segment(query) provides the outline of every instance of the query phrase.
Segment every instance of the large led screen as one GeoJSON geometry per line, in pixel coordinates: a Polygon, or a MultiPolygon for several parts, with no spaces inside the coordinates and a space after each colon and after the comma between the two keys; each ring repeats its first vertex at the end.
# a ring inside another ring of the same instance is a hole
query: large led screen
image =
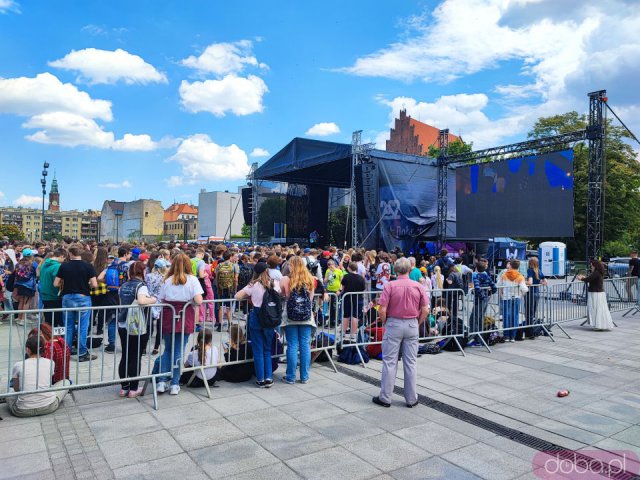
{"type": "Polygon", "coordinates": [[[456,237],[462,239],[480,239],[509,236],[524,237],[573,237],[573,150],[565,150],[503,161],[464,167],[456,169],[456,237]]]}

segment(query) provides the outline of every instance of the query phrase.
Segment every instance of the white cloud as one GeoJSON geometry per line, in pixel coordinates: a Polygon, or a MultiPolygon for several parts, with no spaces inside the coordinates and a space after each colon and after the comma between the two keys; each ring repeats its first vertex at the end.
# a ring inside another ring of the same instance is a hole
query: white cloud
{"type": "MultiPolygon", "coordinates": [[[[492,70],[485,78],[498,78],[496,103],[482,108],[489,111],[489,106],[504,107],[504,116],[496,121],[486,121],[480,107],[462,114],[451,104],[449,114],[430,112],[431,118],[454,130],[462,128],[467,137],[485,123],[488,129],[486,141],[477,139],[478,145],[502,140],[513,134],[522,135],[538,117],[561,113],[574,109],[585,112],[587,104],[586,93],[607,87],[610,99],[620,109],[640,104],[636,80],[640,74],[640,38],[637,34],[640,17],[637,1],[611,0],[603,2],[595,0],[567,0],[559,3],[548,0],[444,0],[431,12],[409,19],[404,26],[403,37],[398,41],[356,60],[353,65],[341,71],[356,75],[438,83],[450,82],[458,78],[492,70]],[[519,76],[512,74],[513,64],[519,69],[519,76]],[[455,123],[462,117],[463,124],[455,123]]],[[[640,119],[628,119],[634,130],[640,129],[640,119]]]]}
{"type": "Polygon", "coordinates": [[[123,81],[127,84],[167,83],[167,77],[139,56],[120,49],[113,51],[90,48],[77,51],[73,50],[61,59],[49,62],[49,66],[79,72],[78,81],[87,82],[91,84],[112,84],[123,81]]]}
{"type": "Polygon", "coordinates": [[[212,73],[219,76],[230,74],[240,73],[248,66],[264,68],[268,68],[266,64],[260,63],[252,53],[253,45],[251,41],[247,40],[243,40],[231,43],[217,43],[209,45],[200,56],[191,56],[181,61],[182,65],[195,69],[202,73],[212,73]]]}
{"type": "Polygon", "coordinates": [[[249,155],[252,157],[268,157],[271,155],[270,154],[266,149],[258,147],[255,147],[251,152],[249,155]]]}
{"type": "Polygon", "coordinates": [[[103,188],[114,189],[127,188],[131,188],[132,184],[127,180],[123,180],[122,182],[118,183],[111,183],[99,184],[98,187],[103,188]]]}
{"type": "Polygon", "coordinates": [[[0,199],[3,199],[5,196],[4,192],[0,191],[0,199]]]}
{"type": "Polygon", "coordinates": [[[305,132],[306,135],[319,136],[327,136],[340,133],[340,129],[336,123],[332,122],[322,122],[314,125],[305,132]]]}
{"type": "Polygon", "coordinates": [[[195,134],[183,140],[175,153],[169,160],[174,161],[181,165],[182,177],[174,176],[167,180],[168,186],[176,186],[207,181],[241,179],[245,178],[250,169],[246,153],[235,144],[228,146],[221,146],[212,141],[207,134],[195,134]]]}
{"type": "Polygon", "coordinates": [[[226,112],[231,112],[238,116],[247,115],[263,111],[263,95],[269,91],[264,81],[259,77],[252,75],[246,77],[239,77],[233,74],[229,74],[220,80],[214,80],[198,81],[191,83],[182,80],[179,90],[182,104],[187,111],[194,113],[205,111],[209,112],[218,117],[224,116],[226,112]]]}
{"type": "Polygon", "coordinates": [[[106,131],[92,119],[68,112],[51,112],[33,116],[21,126],[30,129],[38,129],[38,131],[25,137],[31,141],[46,144],[55,144],[69,147],[84,146],[122,151],[148,151],[160,148],[167,148],[173,144],[169,141],[154,142],[148,134],[136,135],[128,133],[121,139],[116,140],[113,132],[106,131]]]}
{"type": "Polygon", "coordinates": [[[16,206],[20,206],[24,207],[38,205],[42,202],[42,197],[35,196],[23,194],[18,197],[18,198],[14,200],[13,205],[16,206]]]}
{"type": "Polygon", "coordinates": [[[10,12],[17,13],[21,13],[20,11],[19,4],[13,0],[0,0],[0,14],[5,14],[10,12]]]}
{"type": "Polygon", "coordinates": [[[33,78],[25,77],[0,79],[0,113],[16,114],[22,116],[28,116],[51,112],[67,112],[77,114],[89,118],[97,118],[107,121],[112,120],[111,102],[104,100],[94,100],[85,92],[79,90],[73,85],[69,83],[63,83],[55,76],[49,73],[42,73],[33,78]]]}
{"type": "Polygon", "coordinates": [[[88,24],[81,28],[81,32],[85,32],[93,36],[101,36],[108,37],[112,35],[117,36],[128,31],[128,29],[123,27],[108,27],[104,25],[88,24]]]}

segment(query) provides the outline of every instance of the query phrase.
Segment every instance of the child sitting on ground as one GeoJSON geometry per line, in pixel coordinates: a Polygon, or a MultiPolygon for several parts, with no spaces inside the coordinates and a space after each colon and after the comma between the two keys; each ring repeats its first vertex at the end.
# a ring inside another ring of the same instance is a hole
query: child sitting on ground
{"type": "Polygon", "coordinates": [[[209,329],[204,329],[197,334],[196,344],[189,353],[185,362],[185,368],[205,366],[210,368],[198,369],[194,371],[184,372],[181,376],[180,383],[189,387],[200,388],[204,386],[205,378],[208,385],[211,386],[215,385],[219,353],[217,348],[212,345],[212,331],[209,329]]]}

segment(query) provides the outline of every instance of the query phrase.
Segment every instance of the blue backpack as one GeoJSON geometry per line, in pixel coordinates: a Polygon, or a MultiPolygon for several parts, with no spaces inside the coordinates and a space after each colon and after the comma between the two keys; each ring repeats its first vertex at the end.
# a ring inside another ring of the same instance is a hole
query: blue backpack
{"type": "Polygon", "coordinates": [[[128,268],[126,262],[116,259],[107,267],[105,277],[105,282],[107,289],[113,291],[117,291],[122,285],[126,280],[128,268]]]}

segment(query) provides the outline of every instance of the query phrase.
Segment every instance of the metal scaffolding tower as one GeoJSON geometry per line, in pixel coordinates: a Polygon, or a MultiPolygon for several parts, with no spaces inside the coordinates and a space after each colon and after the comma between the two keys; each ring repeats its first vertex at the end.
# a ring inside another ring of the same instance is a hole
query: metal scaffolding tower
{"type": "Polygon", "coordinates": [[[589,110],[588,125],[586,131],[586,136],[589,142],[587,220],[586,247],[587,263],[590,259],[601,258],[603,242],[604,210],[604,177],[605,173],[604,144],[604,131],[603,110],[607,99],[605,89],[589,93],[589,110]]]}
{"type": "Polygon", "coordinates": [[[250,240],[252,245],[255,245],[258,241],[258,214],[259,210],[258,199],[258,184],[255,173],[258,168],[258,163],[254,162],[251,166],[250,172],[247,176],[248,185],[251,187],[251,193],[249,209],[251,216],[251,231],[250,240]]]}
{"type": "Polygon", "coordinates": [[[438,181],[437,188],[437,230],[438,242],[441,248],[445,244],[446,240],[447,232],[448,186],[448,170],[449,166],[448,155],[448,149],[449,129],[439,130],[438,141],[439,152],[437,162],[438,169],[437,174],[438,181]]]}

